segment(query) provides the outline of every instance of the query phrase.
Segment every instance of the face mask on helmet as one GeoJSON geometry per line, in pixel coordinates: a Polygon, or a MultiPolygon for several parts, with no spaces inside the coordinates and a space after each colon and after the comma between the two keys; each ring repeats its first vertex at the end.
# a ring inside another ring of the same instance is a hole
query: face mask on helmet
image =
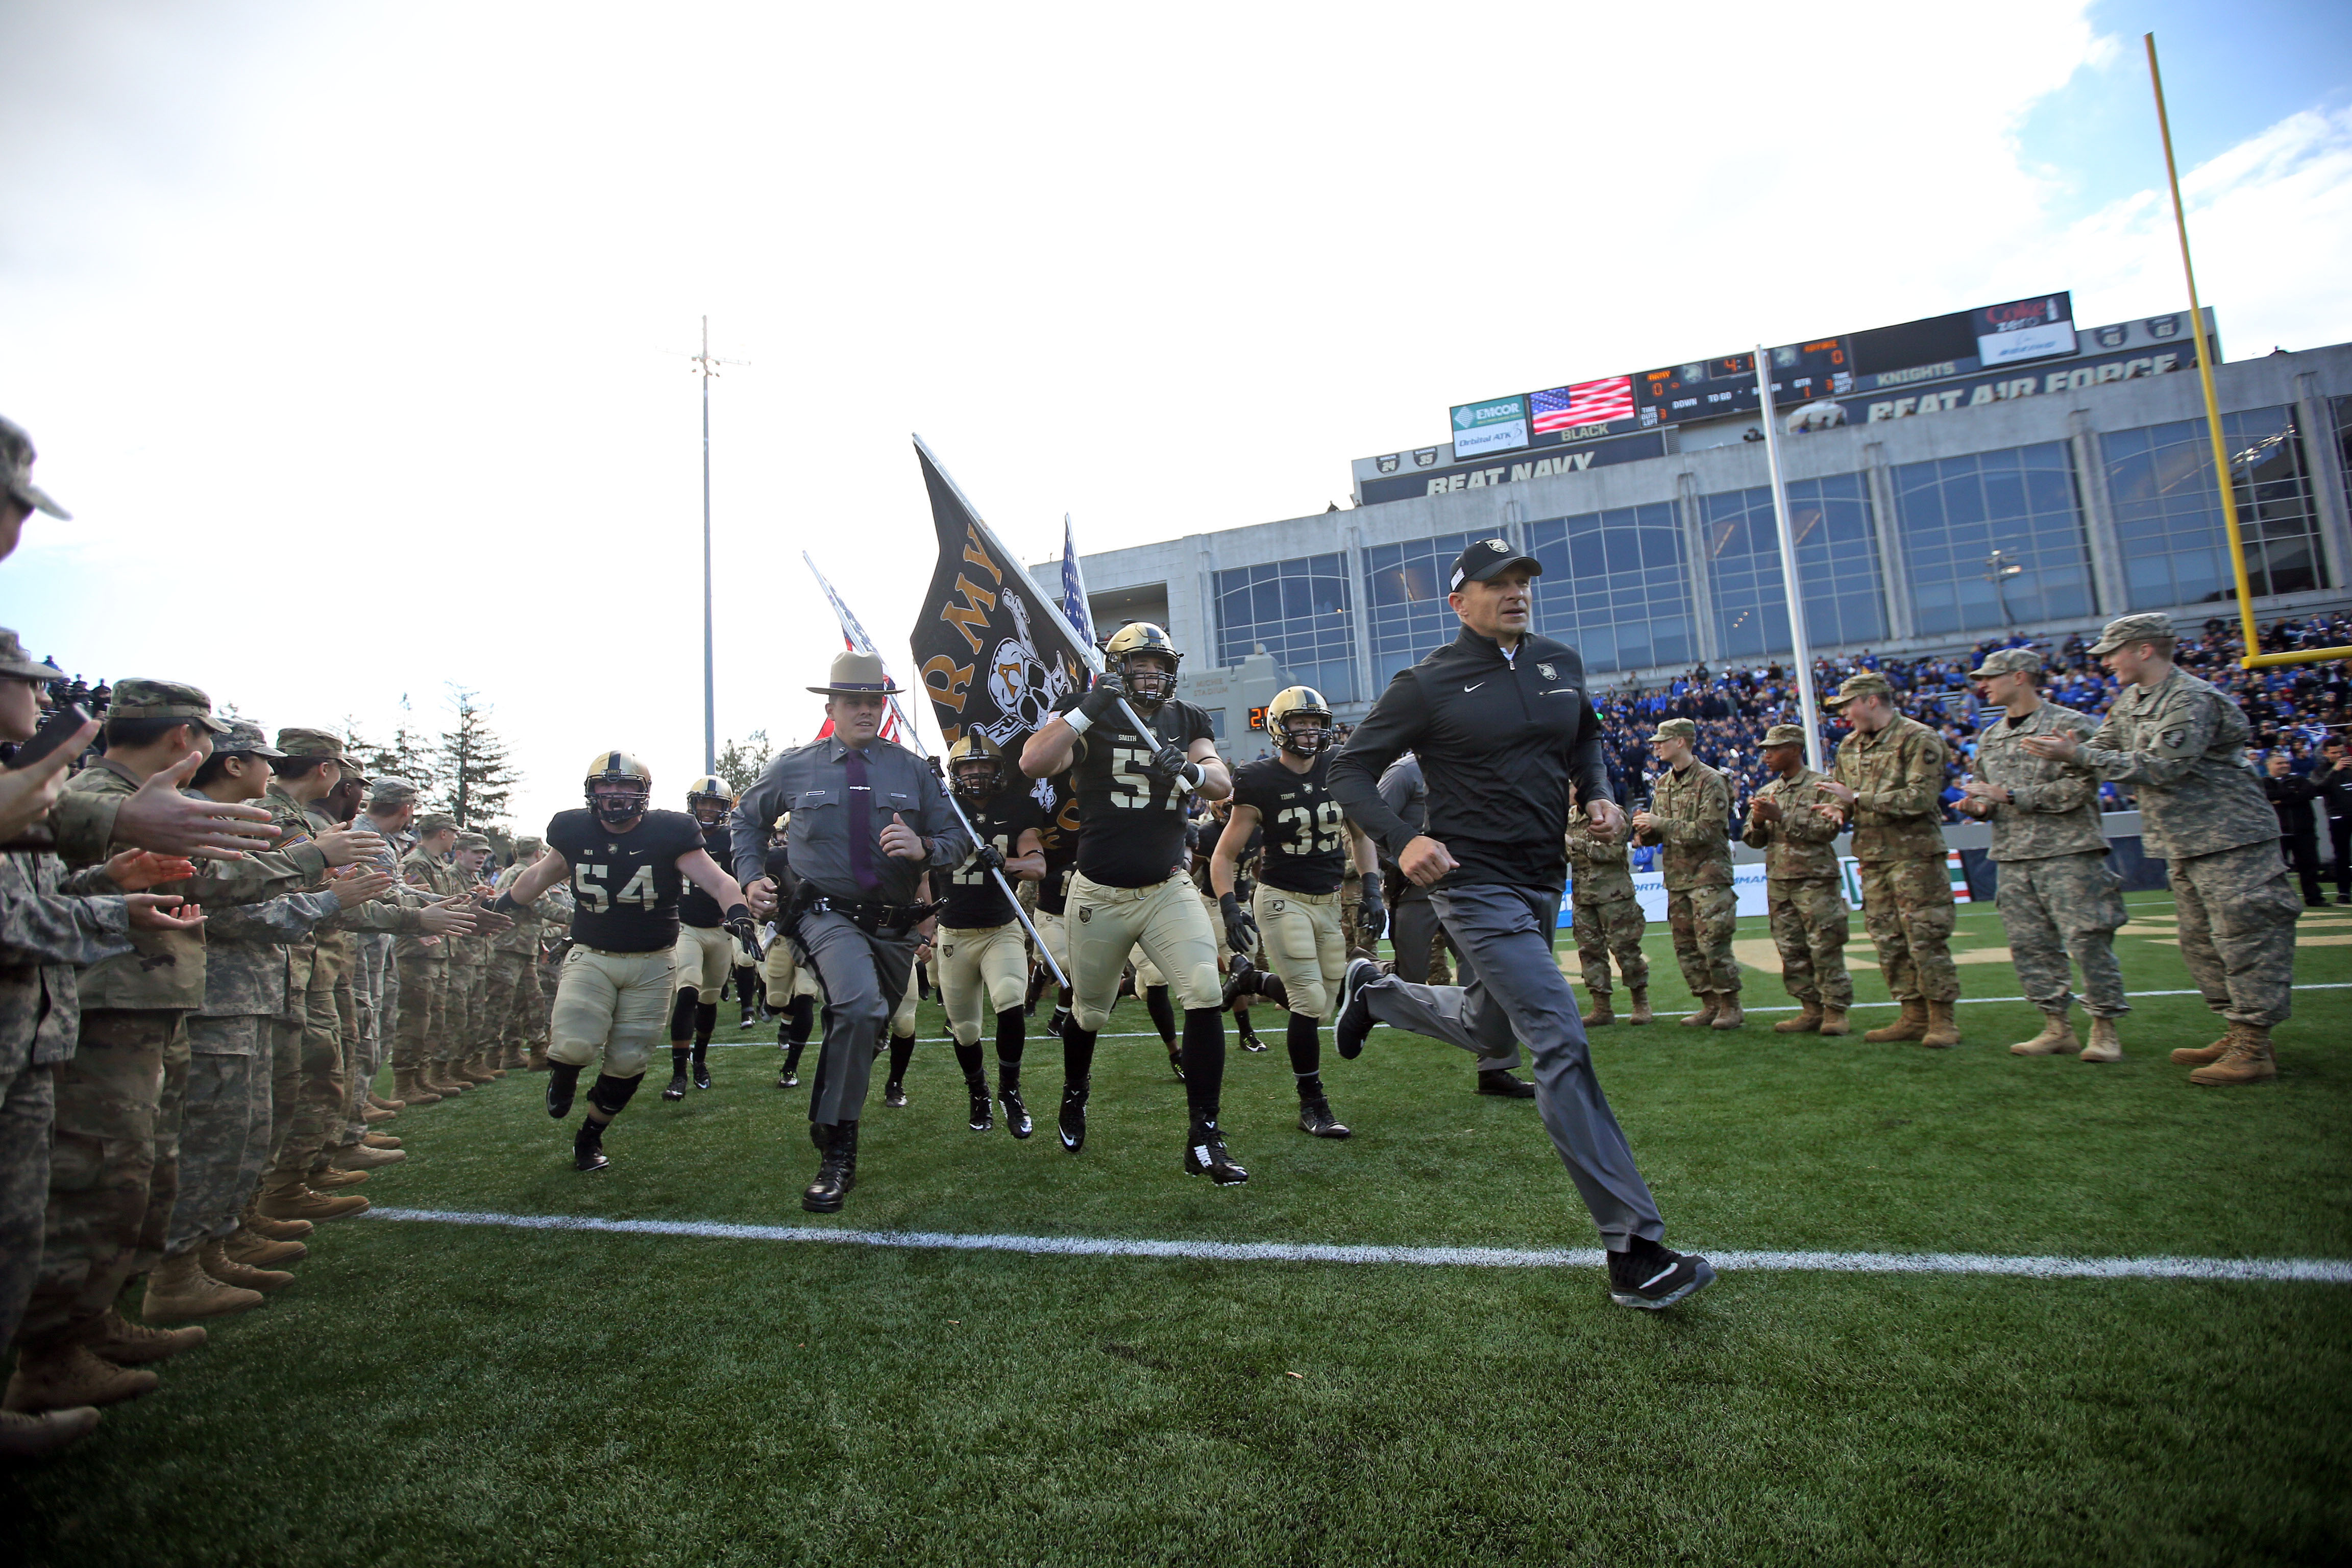
{"type": "Polygon", "coordinates": [[[589,804],[598,821],[608,826],[617,826],[643,816],[649,806],[650,787],[644,780],[607,781],[600,780],[589,787],[589,804]]]}
{"type": "Polygon", "coordinates": [[[1285,750],[1300,756],[1313,756],[1326,750],[1329,741],[1328,719],[1318,713],[1294,713],[1284,720],[1280,743],[1285,750]]]}
{"type": "Polygon", "coordinates": [[[1177,685],[1177,672],[1165,657],[1155,653],[1138,653],[1128,656],[1122,662],[1122,676],[1129,694],[1139,705],[1160,706],[1172,698],[1177,685]]]}
{"type": "Polygon", "coordinates": [[[981,799],[994,795],[1004,780],[1002,764],[992,757],[961,759],[950,769],[956,793],[968,798],[981,799]]]}
{"type": "Polygon", "coordinates": [[[705,795],[699,795],[689,797],[689,809],[698,823],[706,826],[716,826],[723,819],[729,809],[729,803],[722,798],[705,795]]]}

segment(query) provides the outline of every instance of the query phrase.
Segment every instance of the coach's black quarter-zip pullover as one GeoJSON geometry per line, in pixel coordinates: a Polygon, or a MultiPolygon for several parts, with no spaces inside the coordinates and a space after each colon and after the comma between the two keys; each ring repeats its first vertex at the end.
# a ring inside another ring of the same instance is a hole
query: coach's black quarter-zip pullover
{"type": "Polygon", "coordinates": [[[1397,857],[1419,831],[1444,845],[1459,865],[1440,885],[1496,884],[1559,889],[1566,878],[1564,835],[1573,785],[1582,800],[1612,799],[1602,755],[1601,728],[1587,691],[1580,655],[1561,642],[1528,635],[1508,658],[1497,643],[1465,627],[1455,640],[1397,674],[1331,766],[1330,787],[1348,815],[1397,857]],[[1377,786],[1383,770],[1406,750],[1420,759],[1427,792],[1427,826],[1416,829],[1382,801],[1377,786]]]}

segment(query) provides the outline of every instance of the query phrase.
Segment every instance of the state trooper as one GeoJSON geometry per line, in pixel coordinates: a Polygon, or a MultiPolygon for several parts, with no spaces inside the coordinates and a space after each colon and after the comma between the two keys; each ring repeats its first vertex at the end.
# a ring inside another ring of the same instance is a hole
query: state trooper
{"type": "Polygon", "coordinates": [[[900,692],[875,654],[846,651],[834,658],[827,683],[808,689],[825,698],[833,735],[778,755],[738,801],[730,818],[733,871],[756,912],[776,911],[781,933],[814,970],[825,1000],[824,1032],[811,1097],[811,1136],[821,1155],[820,1169],[802,1197],[808,1212],[837,1213],[855,1182],[857,1133],[876,1056],[911,980],[919,930],[935,913],[917,893],[927,868],[954,870],[975,852],[937,779],[916,753],[877,737],[888,698],[900,692]],[[789,812],[786,886],[780,888],[767,872],[770,825],[789,812]]]}
{"type": "Polygon", "coordinates": [[[2278,850],[2279,822],[2244,756],[2252,727],[2236,704],[2212,685],[2174,666],[2175,634],[2167,616],[2141,613],[2111,620],[2091,651],[2126,684],[2097,731],[2086,742],[2062,732],[2029,736],[2021,745],[2038,757],[2071,763],[2095,779],[2130,785],[2136,793],[2147,848],[2165,858],[2178,910],[2183,961],[2210,1007],[2228,1020],[2224,1035],[2208,1046],[2172,1051],[2174,1062],[2195,1067],[2189,1081],[2206,1086],[2250,1083],[2277,1076],[2271,1031],[2291,1016],[2294,925],[2303,910],[2278,850]]]}
{"type": "Polygon", "coordinates": [[[2098,727],[2090,717],[2040,697],[2041,657],[2029,647],[1993,651],[1971,674],[1985,702],[2002,710],[1979,734],[1975,777],[1964,784],[1962,811],[1990,822],[1990,858],[1998,867],[1997,905],[2023,991],[2045,1016],[2040,1033],[2010,1047],[2013,1056],[2078,1054],[2081,1060],[2102,1063],[2122,1059],[2116,1020],[2129,1010],[2112,936],[2126,919],[2119,878],[2110,868],[2097,805],[2097,781],[2087,773],[2025,749],[2030,737],[2055,733],[2087,742],[2098,727]],[[2092,1018],[2090,1043],[2077,1042],[2068,1019],[2073,1001],[2070,960],[2083,970],[2084,999],[2092,1018]]]}
{"type": "Polygon", "coordinates": [[[1823,777],[1804,765],[1805,732],[1800,725],[1780,723],[1767,731],[1759,753],[1776,776],[1755,792],[1742,835],[1743,843],[1767,851],[1768,915],[1787,991],[1801,1005],[1799,1017],[1775,1022],[1774,1032],[1846,1036],[1853,993],[1852,979],[1842,954],[1851,931],[1835,847],[1841,816],[1836,799],[1823,789],[1823,777]]]}
{"type": "Polygon", "coordinates": [[[1738,916],[1729,848],[1731,797],[1727,778],[1696,757],[1696,725],[1692,720],[1676,718],[1663,721],[1649,741],[1653,751],[1668,766],[1655,782],[1651,806],[1633,815],[1632,824],[1643,842],[1664,846],[1661,859],[1675,949],[1686,984],[1699,1003],[1698,1011],[1679,1020],[1685,1026],[1738,1029],[1745,1023],[1740,1003],[1741,975],[1731,946],[1738,916]]]}

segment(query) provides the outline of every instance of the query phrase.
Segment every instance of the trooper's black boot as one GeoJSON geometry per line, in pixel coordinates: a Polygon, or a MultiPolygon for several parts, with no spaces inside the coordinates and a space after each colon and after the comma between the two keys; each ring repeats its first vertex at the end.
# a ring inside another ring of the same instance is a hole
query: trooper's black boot
{"type": "Polygon", "coordinates": [[[975,1071],[967,1077],[967,1085],[970,1100],[970,1130],[975,1132],[986,1132],[993,1128],[992,1108],[984,1073],[975,1071]]]}
{"type": "Polygon", "coordinates": [[[681,1100],[686,1097],[688,1082],[688,1047],[674,1046],[671,1050],[673,1065],[673,1076],[662,1092],[664,1100],[681,1100]]]}
{"type": "Polygon", "coordinates": [[[601,1148],[601,1136],[606,1123],[599,1122],[592,1117],[583,1117],[583,1123],[574,1135],[574,1168],[576,1172],[590,1173],[606,1169],[611,1163],[601,1148]]]}
{"type": "Polygon", "coordinates": [[[811,1213],[835,1213],[843,1207],[846,1194],[854,1187],[857,1123],[852,1121],[831,1125],[812,1123],[812,1141],[821,1140],[823,1153],[816,1177],[803,1193],[803,1208],[811,1213]]]}
{"type": "Polygon", "coordinates": [[[1087,1110],[1089,1085],[1084,1081],[1066,1084],[1058,1117],[1059,1133],[1062,1144],[1066,1151],[1074,1154],[1082,1149],[1087,1134],[1087,1110]]]}
{"type": "Polygon", "coordinates": [[[1234,1160],[1224,1145],[1222,1133],[1213,1121],[1202,1122],[1196,1121],[1188,1134],[1182,1167],[1187,1175],[1206,1173],[1219,1186],[1243,1184],[1248,1180],[1248,1173],[1234,1160]]]}
{"type": "Polygon", "coordinates": [[[567,1116],[572,1104],[582,1068],[558,1062],[551,1064],[546,1092],[546,1108],[551,1117],[560,1121],[567,1116]]]}

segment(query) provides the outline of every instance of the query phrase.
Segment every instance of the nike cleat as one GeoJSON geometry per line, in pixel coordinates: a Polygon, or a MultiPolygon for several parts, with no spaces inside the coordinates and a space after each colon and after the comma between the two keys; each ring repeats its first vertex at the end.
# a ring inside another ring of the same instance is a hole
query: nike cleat
{"type": "Polygon", "coordinates": [[[550,1073],[545,1100],[548,1114],[553,1119],[560,1121],[567,1117],[572,1106],[580,1068],[554,1063],[550,1073]]]}
{"type": "Polygon", "coordinates": [[[887,1108],[904,1108],[908,1103],[908,1099],[902,1084],[893,1082],[886,1084],[884,1101],[887,1108]]]}
{"type": "Polygon", "coordinates": [[[1704,1257],[1675,1253],[1654,1241],[1635,1237],[1626,1251],[1608,1253],[1611,1300],[1618,1305],[1643,1310],[1661,1310],[1691,1296],[1715,1280],[1716,1273],[1704,1257]]]}
{"type": "Polygon", "coordinates": [[[1171,1043],[1167,1046],[1168,1059],[1172,1072],[1178,1081],[1184,1081],[1185,1076],[1181,1046],[1171,1043]]]}
{"type": "Polygon", "coordinates": [[[1373,1023],[1366,989],[1367,984],[1382,976],[1378,964],[1364,959],[1349,963],[1343,976],[1333,1033],[1336,1050],[1342,1058],[1353,1059],[1360,1055],[1373,1023]]]}
{"type": "Polygon", "coordinates": [[[583,1173],[605,1170],[611,1163],[601,1148],[602,1125],[583,1117],[583,1124],[574,1136],[574,1170],[583,1173]]]}
{"type": "Polygon", "coordinates": [[[707,1061],[698,1060],[693,1065],[692,1075],[693,1085],[697,1089],[707,1090],[712,1088],[712,1079],[709,1073],[707,1061]]]}
{"type": "Polygon", "coordinates": [[[1017,1086],[1000,1089],[998,1098],[1003,1108],[1008,1131],[1015,1140],[1024,1140],[1032,1135],[1034,1125],[1017,1086]]]}
{"type": "Polygon", "coordinates": [[[1238,1031],[1238,1041],[1244,1052],[1262,1053],[1266,1049],[1266,1046],[1255,1031],[1246,1028],[1238,1031]]]}
{"type": "Polygon", "coordinates": [[[1086,1139],[1088,1088],[1082,1085],[1066,1088],[1058,1117],[1059,1132],[1062,1145],[1067,1152],[1075,1154],[1081,1151],[1086,1139]]]}
{"type": "Polygon", "coordinates": [[[675,1070],[672,1078],[661,1093],[664,1100],[676,1101],[685,1099],[688,1091],[688,1080],[686,1071],[682,1068],[675,1070]]]}
{"type": "Polygon", "coordinates": [[[985,1087],[969,1089],[970,1117],[968,1124],[971,1131],[983,1133],[992,1130],[994,1125],[992,1102],[985,1087]]]}
{"type": "Polygon", "coordinates": [[[1248,1180],[1248,1173],[1234,1161],[1226,1148],[1220,1131],[1213,1126],[1196,1128],[1188,1139],[1182,1163],[1184,1173],[1191,1175],[1208,1174],[1215,1185],[1240,1185],[1248,1180]]]}
{"type": "Polygon", "coordinates": [[[1298,1124],[1301,1131],[1318,1137],[1343,1140],[1351,1136],[1351,1129],[1334,1119],[1327,1098],[1318,1097],[1300,1101],[1298,1124]]]}

